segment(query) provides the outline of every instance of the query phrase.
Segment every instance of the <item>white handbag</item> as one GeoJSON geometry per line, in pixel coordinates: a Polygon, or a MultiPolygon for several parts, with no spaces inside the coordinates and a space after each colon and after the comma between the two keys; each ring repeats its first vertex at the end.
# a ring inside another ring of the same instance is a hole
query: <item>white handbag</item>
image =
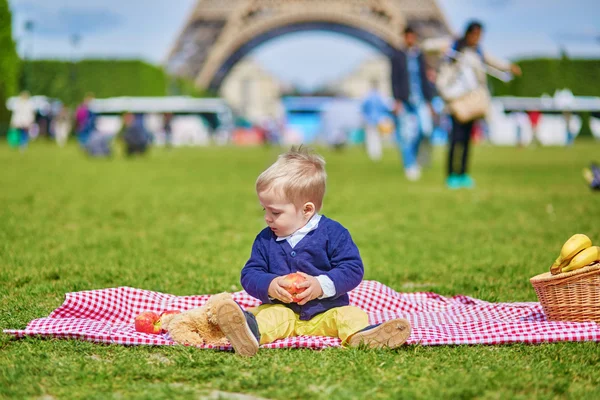
{"type": "Polygon", "coordinates": [[[462,96],[448,102],[448,107],[452,116],[461,123],[465,123],[486,117],[490,106],[491,100],[487,88],[483,87],[478,88],[469,92],[462,96]]]}

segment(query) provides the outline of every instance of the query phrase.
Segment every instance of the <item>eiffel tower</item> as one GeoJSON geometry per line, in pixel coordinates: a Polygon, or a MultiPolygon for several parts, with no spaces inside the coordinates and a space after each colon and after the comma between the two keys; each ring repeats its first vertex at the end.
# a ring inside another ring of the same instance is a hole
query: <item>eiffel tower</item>
{"type": "Polygon", "coordinates": [[[166,63],[167,70],[173,75],[186,77],[193,80],[198,87],[218,89],[231,68],[241,59],[256,47],[273,38],[287,33],[310,30],[324,30],[342,33],[372,45],[388,56],[401,45],[401,31],[407,24],[414,28],[422,38],[446,36],[451,33],[448,23],[435,0],[199,0],[169,54],[166,63]]]}

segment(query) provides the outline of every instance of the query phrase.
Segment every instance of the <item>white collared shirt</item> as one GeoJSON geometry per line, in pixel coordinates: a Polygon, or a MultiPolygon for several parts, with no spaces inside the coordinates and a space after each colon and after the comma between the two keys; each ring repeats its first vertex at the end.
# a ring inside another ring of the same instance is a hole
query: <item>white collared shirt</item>
{"type": "MultiPolygon", "coordinates": [[[[277,237],[275,241],[281,241],[286,240],[292,249],[309,233],[317,228],[321,217],[319,214],[315,214],[307,223],[306,225],[289,235],[284,237],[277,237]]],[[[323,299],[333,297],[336,293],[335,286],[332,280],[327,275],[320,275],[315,278],[319,281],[324,294],[318,299],[323,299]]]]}
{"type": "Polygon", "coordinates": [[[281,241],[286,240],[290,245],[293,248],[309,233],[317,228],[322,215],[315,214],[304,226],[291,234],[287,236],[283,237],[277,237],[275,241],[281,241]]]}

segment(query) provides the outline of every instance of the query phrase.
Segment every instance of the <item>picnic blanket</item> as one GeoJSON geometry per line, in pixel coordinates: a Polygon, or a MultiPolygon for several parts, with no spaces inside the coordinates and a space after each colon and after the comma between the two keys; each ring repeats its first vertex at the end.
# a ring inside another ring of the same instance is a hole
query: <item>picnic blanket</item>
{"type": "MultiPolygon", "coordinates": [[[[547,321],[539,303],[535,302],[509,303],[492,303],[460,295],[448,298],[435,293],[424,292],[414,293],[399,293],[376,281],[366,281],[349,293],[351,305],[357,306],[368,312],[371,324],[399,317],[408,319],[413,327],[412,333],[406,344],[435,345],[533,343],[568,341],[600,341],[600,325],[593,322],[559,322],[547,321]]],[[[18,337],[33,336],[80,339],[95,342],[129,345],[175,345],[168,335],[154,335],[135,332],[133,319],[143,311],[185,310],[203,305],[211,295],[187,296],[178,296],[128,287],[114,288],[68,293],[64,303],[47,317],[31,321],[24,330],[3,330],[8,334],[18,337]]],[[[338,338],[307,336],[298,336],[263,345],[262,348],[320,348],[341,346],[338,338]]],[[[260,302],[243,291],[233,293],[234,299],[244,307],[258,306],[260,302]]],[[[209,349],[214,346],[202,346],[209,349]]],[[[224,350],[231,348],[219,347],[224,350]]]]}

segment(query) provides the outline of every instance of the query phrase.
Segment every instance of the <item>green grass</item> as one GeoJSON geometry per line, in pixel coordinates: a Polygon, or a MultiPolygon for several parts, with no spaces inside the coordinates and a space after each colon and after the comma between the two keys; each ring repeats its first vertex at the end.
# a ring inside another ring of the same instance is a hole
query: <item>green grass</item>
{"type": "MultiPolygon", "coordinates": [[[[262,213],[253,191],[253,180],[276,156],[275,150],[220,148],[157,150],[140,159],[88,160],[74,146],[63,149],[35,143],[23,154],[0,145],[0,328],[24,328],[29,320],[45,316],[61,304],[66,292],[125,285],[181,295],[240,290],[239,273],[250,252],[252,241],[263,225],[262,213]]],[[[600,193],[590,193],[581,176],[581,169],[594,159],[600,160],[600,144],[583,141],[571,149],[547,148],[524,149],[476,147],[471,165],[478,187],[471,191],[448,191],[443,184],[443,153],[436,153],[435,163],[420,182],[410,184],[404,180],[396,152],[389,149],[382,164],[372,164],[358,148],[340,154],[324,151],[330,180],[323,213],[347,226],[358,245],[366,265],[366,279],[376,279],[400,291],[433,291],[446,295],[464,294],[492,301],[536,301],[529,277],[545,271],[557,255],[563,242],[573,233],[583,232],[600,242],[600,193]]],[[[396,351],[328,350],[265,350],[248,360],[229,353],[182,347],[129,347],[64,340],[13,339],[0,334],[0,397],[9,398],[198,398],[215,390],[246,393],[275,399],[386,398],[600,398],[600,346],[595,343],[566,343],[547,345],[405,347],[396,351]]]]}

